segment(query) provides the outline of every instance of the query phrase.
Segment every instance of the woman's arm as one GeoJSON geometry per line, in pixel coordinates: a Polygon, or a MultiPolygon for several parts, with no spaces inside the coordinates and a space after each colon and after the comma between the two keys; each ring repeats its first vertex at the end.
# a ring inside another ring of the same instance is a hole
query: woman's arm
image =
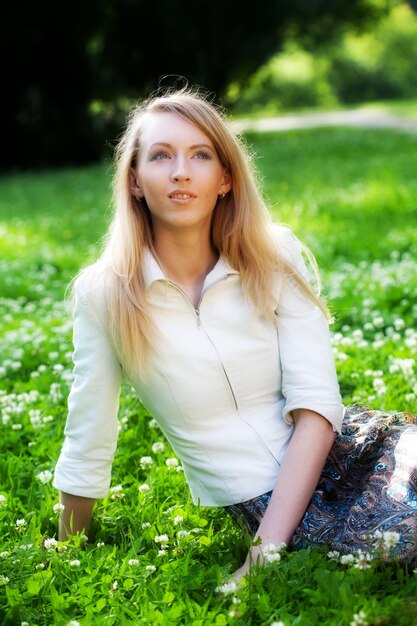
{"type": "Polygon", "coordinates": [[[67,533],[75,534],[82,531],[88,532],[90,525],[93,508],[96,500],[94,499],[70,494],[60,491],[60,502],[64,505],[64,509],[61,513],[59,523],[59,535],[58,537],[60,541],[67,541],[67,533]]]}
{"type": "Polygon", "coordinates": [[[76,283],[73,331],[73,345],[74,378],[68,398],[68,413],[64,432],[65,439],[55,468],[53,486],[61,492],[68,494],[75,494],[88,500],[103,498],[107,496],[111,480],[111,468],[117,444],[119,398],[122,381],[122,370],[107,334],[104,291],[99,280],[92,286],[94,275],[86,274],[76,283]]]}
{"type": "Polygon", "coordinates": [[[319,414],[313,411],[305,409],[297,409],[293,411],[295,425],[295,429],[286,452],[272,496],[254,540],[261,538],[261,545],[252,547],[247,556],[244,565],[233,574],[234,579],[239,580],[259,558],[262,564],[262,546],[271,543],[275,544],[288,543],[300,521],[307,507],[319,480],[321,472],[334,440],[334,433],[333,428],[329,421],[319,414]]]}

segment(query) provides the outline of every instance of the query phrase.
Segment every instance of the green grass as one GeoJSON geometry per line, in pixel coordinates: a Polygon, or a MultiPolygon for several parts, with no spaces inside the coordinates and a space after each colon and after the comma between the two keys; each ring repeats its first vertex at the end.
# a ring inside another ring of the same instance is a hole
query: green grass
{"type": "MultiPolygon", "coordinates": [[[[164,461],[175,456],[159,431],[126,385],[121,399],[119,444],[113,468],[113,486],[122,486],[97,504],[86,550],[81,550],[76,539],[47,551],[43,539],[56,536],[57,513],[52,510],[59,496],[49,483],[43,484],[36,477],[42,470],[52,471],[62,442],[66,411],[66,398],[71,382],[71,325],[62,303],[65,285],[78,268],[92,260],[109,218],[109,163],[84,169],[10,176],[0,180],[0,329],[1,333],[0,396],[2,454],[0,458],[0,492],[7,500],[0,510],[0,583],[0,620],[2,624],[65,625],[74,620],[83,625],[153,624],[198,626],[235,624],[266,625],[281,621],[287,626],[349,626],[358,612],[364,611],[367,624],[409,626],[417,623],[417,576],[410,570],[374,561],[369,569],[361,570],[329,560],[326,550],[308,549],[283,555],[281,561],[255,573],[248,587],[228,596],[214,590],[243,561],[249,541],[221,509],[193,506],[182,472],[168,467],[164,461]],[[155,535],[169,535],[167,551],[159,556],[155,535]],[[141,456],[151,456],[154,464],[146,470],[140,467],[141,456]],[[154,453],[152,443],[165,442],[165,450],[154,453]],[[148,484],[150,491],[138,491],[141,484],[148,484]]],[[[417,411],[416,353],[417,289],[417,139],[392,132],[337,129],[316,130],[251,136],[247,138],[258,155],[257,162],[275,217],[291,225],[315,253],[322,271],[325,295],[330,298],[336,319],[332,332],[337,367],[344,403],[363,402],[380,409],[417,411]],[[382,377],[385,389],[374,383],[382,377]]]]}

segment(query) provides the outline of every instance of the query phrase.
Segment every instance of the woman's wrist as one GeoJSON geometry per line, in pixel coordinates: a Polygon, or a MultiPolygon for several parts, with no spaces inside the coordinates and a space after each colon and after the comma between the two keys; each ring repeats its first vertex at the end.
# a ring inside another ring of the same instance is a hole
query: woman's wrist
{"type": "MultiPolygon", "coordinates": [[[[247,555],[245,563],[250,566],[260,566],[280,560],[280,551],[287,545],[283,542],[276,543],[265,543],[267,542],[256,545],[252,545],[247,555]]],[[[256,543],[259,538],[257,538],[256,543]]]]}

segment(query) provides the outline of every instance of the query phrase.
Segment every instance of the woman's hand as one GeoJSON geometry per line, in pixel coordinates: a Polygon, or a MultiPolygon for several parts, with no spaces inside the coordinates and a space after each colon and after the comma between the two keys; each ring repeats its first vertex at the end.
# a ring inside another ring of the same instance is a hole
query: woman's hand
{"type": "Polygon", "coordinates": [[[307,507],[318,481],[326,459],[334,440],[334,433],[331,424],[321,415],[306,409],[293,410],[295,429],[282,464],[273,493],[254,539],[254,544],[251,548],[242,567],[235,571],[231,578],[236,581],[240,581],[249,572],[252,565],[260,565],[279,560],[279,550],[282,545],[288,544],[307,507]]]}
{"type": "Polygon", "coordinates": [[[266,561],[264,556],[259,545],[256,545],[251,548],[247,556],[243,565],[239,568],[232,574],[231,578],[237,582],[241,581],[245,575],[249,573],[252,566],[258,565],[264,565],[266,561]]]}
{"type": "Polygon", "coordinates": [[[245,575],[250,571],[250,565],[246,560],[245,563],[239,568],[231,575],[230,580],[232,580],[236,582],[236,583],[240,583],[245,575]]]}

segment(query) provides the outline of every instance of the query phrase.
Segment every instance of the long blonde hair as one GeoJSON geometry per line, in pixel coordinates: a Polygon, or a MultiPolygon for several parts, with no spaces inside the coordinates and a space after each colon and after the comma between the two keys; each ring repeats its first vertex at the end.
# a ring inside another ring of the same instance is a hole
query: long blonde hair
{"type": "Polygon", "coordinates": [[[131,110],[126,127],[115,151],[115,171],[113,181],[113,218],[105,240],[101,257],[93,267],[103,270],[97,274],[104,289],[107,315],[107,329],[115,351],[125,371],[145,375],[149,349],[154,343],[156,330],[149,312],[143,268],[143,259],[146,248],[155,253],[152,232],[152,221],[145,201],[140,202],[131,194],[129,169],[137,163],[142,128],[149,113],[170,112],[193,124],[210,138],[222,164],[231,175],[233,189],[218,201],[214,209],[212,223],[212,240],[214,245],[232,267],[240,273],[244,292],[252,300],[260,314],[274,321],[276,304],[273,292],[273,279],[277,271],[292,275],[303,291],[321,308],[327,319],[331,319],[326,305],[320,298],[320,280],[314,256],[303,246],[315,274],[315,289],[298,273],[280,252],[274,239],[271,218],[260,191],[250,153],[242,141],[231,130],[221,110],[195,91],[186,88],[148,99],[131,110]]]}

